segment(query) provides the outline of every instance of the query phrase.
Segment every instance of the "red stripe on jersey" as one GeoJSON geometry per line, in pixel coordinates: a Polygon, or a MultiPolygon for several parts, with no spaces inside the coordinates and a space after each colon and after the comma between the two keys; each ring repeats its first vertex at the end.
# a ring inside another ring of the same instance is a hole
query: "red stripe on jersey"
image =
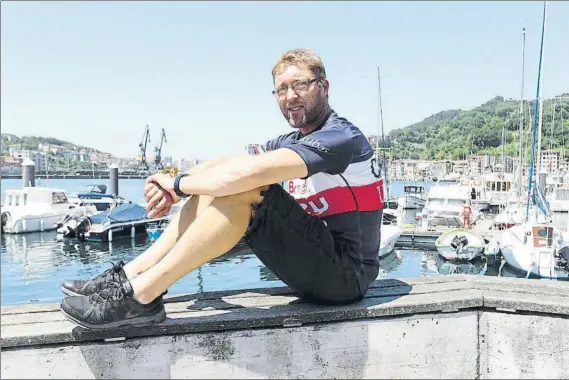
{"type": "Polygon", "coordinates": [[[375,211],[383,208],[384,203],[383,186],[383,182],[381,178],[380,180],[371,184],[362,186],[352,186],[353,196],[350,188],[343,186],[325,190],[306,198],[295,199],[305,210],[309,214],[322,217],[355,211],[359,209],[359,211],[375,211]],[[357,201],[357,209],[354,200],[354,195],[357,201]]]}

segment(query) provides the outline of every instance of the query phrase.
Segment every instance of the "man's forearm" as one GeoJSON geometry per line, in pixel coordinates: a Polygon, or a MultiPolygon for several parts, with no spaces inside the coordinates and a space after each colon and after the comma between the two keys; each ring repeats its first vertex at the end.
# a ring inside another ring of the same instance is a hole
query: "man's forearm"
{"type": "Polygon", "coordinates": [[[303,158],[290,149],[280,149],[263,155],[249,155],[233,156],[195,174],[183,178],[180,182],[180,190],[186,194],[207,195],[217,197],[227,196],[244,192],[266,185],[277,183],[286,180],[297,178],[304,178],[309,172],[303,158]]]}
{"type": "Polygon", "coordinates": [[[257,183],[259,178],[255,179],[254,173],[252,156],[246,157],[240,157],[233,156],[220,159],[216,159],[214,163],[209,161],[196,170],[190,173],[191,175],[180,180],[180,190],[187,194],[206,195],[218,197],[234,194],[246,191],[259,186],[257,183]]]}

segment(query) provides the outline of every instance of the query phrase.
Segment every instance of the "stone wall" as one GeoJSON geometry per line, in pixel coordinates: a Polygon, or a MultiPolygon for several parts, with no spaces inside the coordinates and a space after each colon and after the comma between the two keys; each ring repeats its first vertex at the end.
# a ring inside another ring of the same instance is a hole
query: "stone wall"
{"type": "Polygon", "coordinates": [[[516,378],[565,378],[569,370],[569,319],[541,315],[526,315],[474,310],[451,313],[436,313],[285,328],[216,332],[129,339],[124,341],[55,347],[30,347],[2,352],[2,378],[245,378],[516,378]]]}

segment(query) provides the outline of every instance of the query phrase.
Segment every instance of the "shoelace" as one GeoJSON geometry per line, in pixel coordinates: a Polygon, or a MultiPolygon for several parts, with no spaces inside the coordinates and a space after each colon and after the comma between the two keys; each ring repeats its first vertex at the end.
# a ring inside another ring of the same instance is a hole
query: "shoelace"
{"type": "Polygon", "coordinates": [[[93,293],[89,298],[91,304],[107,302],[111,300],[115,301],[119,301],[123,299],[125,295],[125,291],[122,285],[118,283],[112,282],[108,288],[106,288],[99,292],[93,293]]]}
{"type": "Polygon", "coordinates": [[[122,268],[122,265],[120,265],[120,262],[116,263],[111,261],[105,261],[113,266],[104,272],[102,277],[104,278],[105,277],[109,274],[113,275],[112,276],[113,281],[120,282],[120,272],[122,268]]]}

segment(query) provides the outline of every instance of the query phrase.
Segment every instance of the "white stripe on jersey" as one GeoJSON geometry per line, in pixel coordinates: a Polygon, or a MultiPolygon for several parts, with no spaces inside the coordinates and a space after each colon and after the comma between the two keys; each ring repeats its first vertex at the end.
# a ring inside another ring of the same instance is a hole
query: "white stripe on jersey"
{"type": "Polygon", "coordinates": [[[284,182],[282,187],[296,199],[303,199],[330,189],[340,187],[347,187],[346,183],[342,177],[343,176],[350,187],[370,185],[380,180],[374,174],[374,170],[379,176],[379,171],[377,167],[372,167],[374,156],[364,161],[350,164],[341,175],[333,175],[323,172],[315,174],[307,179],[296,179],[284,182]]]}

